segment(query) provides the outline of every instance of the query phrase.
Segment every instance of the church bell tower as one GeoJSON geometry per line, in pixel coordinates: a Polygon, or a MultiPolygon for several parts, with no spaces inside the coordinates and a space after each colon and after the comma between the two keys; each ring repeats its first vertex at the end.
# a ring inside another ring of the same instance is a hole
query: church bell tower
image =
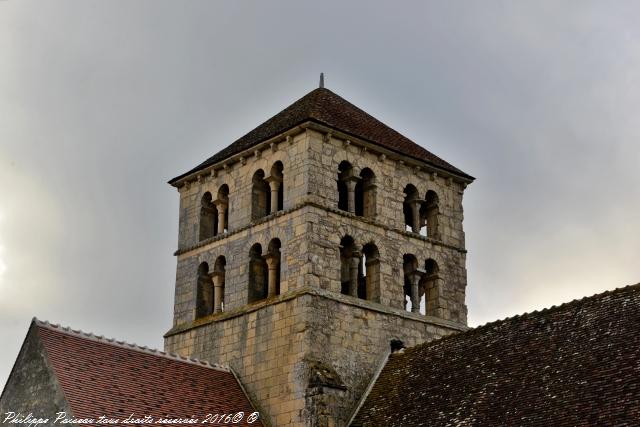
{"type": "Polygon", "coordinates": [[[165,335],[165,351],[231,366],[264,419],[274,426],[345,426],[367,388],[388,355],[391,340],[402,340],[408,347],[466,329],[466,258],[462,204],[463,192],[473,178],[387,126],[321,85],[195,168],[169,181],[180,194],[179,234],[173,327],[165,335]]]}

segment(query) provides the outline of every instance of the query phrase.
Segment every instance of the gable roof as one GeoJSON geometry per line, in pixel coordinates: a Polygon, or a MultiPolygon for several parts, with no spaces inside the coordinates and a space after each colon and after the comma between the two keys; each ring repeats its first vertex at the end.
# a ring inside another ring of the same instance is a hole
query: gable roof
{"type": "MultiPolygon", "coordinates": [[[[123,419],[132,414],[142,417],[148,415],[154,417],[188,418],[195,417],[200,419],[208,414],[227,414],[243,411],[245,415],[243,422],[236,425],[247,425],[246,417],[255,411],[233,373],[228,368],[140,347],[74,331],[34,320],[32,325],[43,344],[49,362],[60,385],[74,416],[78,418],[96,418],[102,415],[123,419]]],[[[261,421],[249,425],[262,426],[261,421]]]]}
{"type": "Polygon", "coordinates": [[[637,425],[640,415],[640,283],[568,303],[560,306],[488,324],[478,328],[392,354],[351,426],[394,426],[509,425],[532,426],[637,425]]]}
{"type": "Polygon", "coordinates": [[[422,161],[468,179],[473,178],[376,119],[367,113],[326,88],[317,88],[295,102],[286,108],[199,165],[187,172],[170,180],[170,185],[186,176],[241,152],[305,122],[310,121],[340,130],[345,133],[378,145],[390,150],[422,161]]]}

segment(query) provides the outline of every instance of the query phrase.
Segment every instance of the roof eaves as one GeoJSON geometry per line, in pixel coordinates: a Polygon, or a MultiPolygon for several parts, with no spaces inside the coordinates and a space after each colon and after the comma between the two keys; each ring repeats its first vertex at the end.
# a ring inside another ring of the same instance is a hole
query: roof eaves
{"type": "Polygon", "coordinates": [[[284,138],[289,135],[305,128],[305,124],[312,121],[309,119],[305,119],[271,136],[264,138],[252,145],[236,153],[220,159],[216,161],[209,161],[217,155],[212,156],[192,169],[182,174],[171,179],[167,183],[175,187],[178,187],[183,179],[207,169],[212,169],[221,164],[230,163],[234,163],[236,159],[245,156],[250,153],[263,146],[284,138]]]}
{"type": "Polygon", "coordinates": [[[463,179],[467,182],[473,182],[475,178],[452,166],[452,169],[444,168],[443,166],[437,165],[427,160],[406,154],[399,150],[394,150],[389,147],[380,144],[376,142],[351,133],[340,128],[317,119],[313,118],[307,121],[324,126],[333,130],[337,130],[345,136],[375,146],[376,150],[383,152],[392,153],[396,155],[411,159],[417,162],[424,164],[433,169],[434,169],[451,174],[463,179]]]}
{"type": "Polygon", "coordinates": [[[293,131],[307,128],[309,124],[315,124],[339,132],[341,136],[350,138],[356,141],[363,142],[374,146],[377,151],[383,152],[410,159],[416,162],[426,165],[430,168],[445,174],[455,176],[466,183],[470,183],[474,181],[474,177],[454,167],[446,168],[442,166],[418,157],[410,155],[399,150],[395,150],[371,140],[362,137],[313,117],[309,117],[293,125],[278,133],[265,138],[245,149],[213,162],[209,162],[209,159],[192,169],[168,181],[168,184],[177,187],[181,184],[184,179],[208,169],[214,169],[217,165],[233,163],[241,157],[245,157],[250,153],[263,146],[285,137],[293,131]]]}
{"type": "Polygon", "coordinates": [[[47,321],[42,321],[35,318],[31,324],[57,332],[63,333],[67,335],[87,340],[98,342],[112,346],[144,353],[171,360],[190,364],[208,368],[223,372],[229,373],[231,368],[218,364],[214,364],[201,360],[192,358],[184,357],[174,353],[168,353],[147,347],[116,340],[112,338],[106,338],[102,336],[97,336],[90,332],[84,332],[80,330],[74,330],[68,327],[64,327],[57,324],[52,324],[47,321]]]}

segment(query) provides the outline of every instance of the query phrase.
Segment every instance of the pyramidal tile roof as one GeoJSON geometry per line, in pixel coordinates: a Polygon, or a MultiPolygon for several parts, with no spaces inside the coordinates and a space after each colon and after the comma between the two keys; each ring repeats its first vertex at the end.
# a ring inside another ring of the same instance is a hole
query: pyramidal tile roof
{"type": "MultiPolygon", "coordinates": [[[[149,416],[155,418],[202,418],[208,414],[224,414],[244,412],[244,419],[235,425],[262,425],[260,420],[247,424],[247,417],[255,411],[236,377],[229,368],[199,360],[187,358],[74,330],[34,319],[29,334],[36,333],[43,346],[47,360],[70,408],[75,418],[96,419],[101,416],[124,419],[132,414],[140,417],[149,416]]],[[[194,425],[210,425],[200,423],[194,425]]]]}
{"type": "Polygon", "coordinates": [[[189,171],[172,179],[168,183],[173,184],[182,178],[241,152],[288,130],[309,121],[330,127],[398,153],[414,158],[468,179],[473,178],[376,119],[361,109],[352,104],[330,90],[325,88],[317,88],[234,142],[227,147],[189,171]]]}
{"type": "Polygon", "coordinates": [[[567,303],[559,306],[498,321],[392,354],[353,421],[352,426],[405,426],[410,425],[449,426],[454,425],[525,426],[637,425],[640,418],[640,291],[640,283],[567,303]]]}

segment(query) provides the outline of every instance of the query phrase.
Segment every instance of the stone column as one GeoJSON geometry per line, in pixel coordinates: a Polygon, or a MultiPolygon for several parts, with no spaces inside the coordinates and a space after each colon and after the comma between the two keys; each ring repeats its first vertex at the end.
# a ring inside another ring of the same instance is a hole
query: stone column
{"type": "Polygon", "coordinates": [[[222,311],[223,291],[225,284],[225,275],[224,271],[215,271],[212,273],[212,277],[214,289],[214,308],[213,312],[218,313],[222,311]]]}
{"type": "Polygon", "coordinates": [[[345,184],[347,188],[348,194],[348,212],[355,214],[355,188],[359,179],[360,178],[352,176],[345,179],[345,184]]]}
{"type": "Polygon", "coordinates": [[[361,255],[360,251],[355,250],[352,252],[352,256],[350,260],[350,274],[349,291],[349,295],[354,297],[358,297],[358,284],[359,268],[361,260],[361,255]]]}
{"type": "Polygon", "coordinates": [[[228,205],[228,201],[225,199],[217,199],[214,203],[217,209],[218,213],[218,226],[217,233],[218,235],[223,234],[226,226],[226,221],[225,221],[228,205]]]}
{"type": "Polygon", "coordinates": [[[417,269],[412,272],[408,276],[411,287],[411,297],[410,295],[412,305],[411,312],[414,313],[419,313],[420,309],[420,305],[419,284],[420,281],[423,276],[424,272],[419,269],[417,269]]]}
{"type": "Polygon", "coordinates": [[[418,199],[414,199],[409,202],[411,207],[413,223],[412,224],[412,232],[416,233],[420,232],[421,225],[420,216],[420,210],[423,200],[418,199]]]}
{"type": "Polygon", "coordinates": [[[272,175],[264,179],[269,183],[271,194],[271,198],[270,215],[278,211],[278,191],[283,178],[272,175]]]}
{"type": "Polygon", "coordinates": [[[268,292],[267,297],[274,297],[277,293],[277,274],[280,262],[280,258],[279,254],[275,253],[270,253],[265,256],[265,258],[268,268],[268,292]]]}

